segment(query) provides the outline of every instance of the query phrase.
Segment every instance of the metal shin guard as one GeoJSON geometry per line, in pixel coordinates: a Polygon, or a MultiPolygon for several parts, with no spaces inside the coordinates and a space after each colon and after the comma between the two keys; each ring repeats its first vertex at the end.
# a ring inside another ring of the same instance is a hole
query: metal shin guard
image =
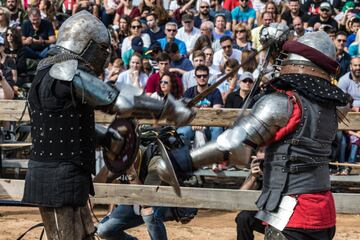
{"type": "Polygon", "coordinates": [[[95,239],[94,234],[96,230],[93,224],[90,212],[88,206],[74,208],[72,207],[51,208],[39,207],[42,219],[43,220],[47,237],[48,240],[80,240],[87,239],[91,240],[95,239]]]}
{"type": "Polygon", "coordinates": [[[269,225],[265,229],[265,235],[264,240],[287,240],[287,238],[281,233],[282,232],[269,225]]]}

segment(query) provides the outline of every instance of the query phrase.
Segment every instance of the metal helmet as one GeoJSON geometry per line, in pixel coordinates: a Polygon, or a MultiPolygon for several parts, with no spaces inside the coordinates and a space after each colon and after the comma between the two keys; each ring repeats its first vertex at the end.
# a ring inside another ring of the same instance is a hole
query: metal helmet
{"type": "Polygon", "coordinates": [[[58,38],[56,44],[57,46],[65,49],[84,58],[87,63],[91,65],[96,73],[101,73],[104,69],[109,60],[111,52],[111,41],[109,32],[104,24],[97,18],[88,12],[84,10],[77,13],[66,20],[59,29],[58,38]]]}
{"type": "MultiPolygon", "coordinates": [[[[336,60],[336,50],[333,42],[329,36],[323,31],[317,31],[315,32],[307,33],[301,37],[297,40],[299,42],[315,49],[327,56],[333,60],[336,60]]],[[[311,62],[310,60],[304,57],[294,53],[290,53],[288,57],[289,62],[290,61],[300,61],[311,62]]]]}

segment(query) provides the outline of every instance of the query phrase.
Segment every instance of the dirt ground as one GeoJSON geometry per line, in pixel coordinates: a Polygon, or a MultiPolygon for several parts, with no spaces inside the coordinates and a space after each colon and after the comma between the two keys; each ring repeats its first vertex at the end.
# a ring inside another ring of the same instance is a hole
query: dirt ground
{"type": "MultiPolygon", "coordinates": [[[[188,224],[184,225],[174,222],[170,222],[166,223],[169,240],[210,240],[214,239],[219,240],[232,240],[236,239],[236,228],[234,220],[237,213],[235,212],[230,212],[211,210],[200,210],[196,218],[188,224]]],[[[30,227],[40,222],[40,216],[36,208],[24,207],[8,207],[0,206],[0,240],[13,240],[18,237],[30,227]]],[[[337,220],[337,231],[335,239],[338,240],[356,240],[360,239],[360,215],[338,215],[337,220]]],[[[142,240],[149,240],[145,226],[142,226],[129,230],[128,233],[133,235],[142,240]]],[[[23,240],[34,240],[39,238],[41,229],[30,232],[23,240]]],[[[95,214],[101,218],[105,213],[105,211],[101,209],[96,209],[95,214]]],[[[257,240],[264,239],[260,233],[255,236],[257,240]]]]}

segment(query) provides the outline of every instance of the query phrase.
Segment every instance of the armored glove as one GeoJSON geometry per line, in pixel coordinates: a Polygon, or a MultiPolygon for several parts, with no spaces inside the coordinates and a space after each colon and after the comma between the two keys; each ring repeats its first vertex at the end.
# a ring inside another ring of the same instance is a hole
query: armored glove
{"type": "Polygon", "coordinates": [[[260,41],[264,46],[267,44],[271,44],[273,43],[277,45],[277,46],[281,46],[288,38],[290,33],[289,28],[287,25],[280,23],[271,23],[269,27],[265,27],[261,30],[260,35],[260,41]]]}

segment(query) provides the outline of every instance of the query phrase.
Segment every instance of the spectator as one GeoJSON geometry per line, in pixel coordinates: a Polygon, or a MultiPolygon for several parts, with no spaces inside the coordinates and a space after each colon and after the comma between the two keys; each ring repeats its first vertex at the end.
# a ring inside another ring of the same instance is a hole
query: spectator
{"type": "Polygon", "coordinates": [[[204,0],[200,0],[199,14],[194,18],[194,26],[198,28],[200,28],[201,24],[206,21],[210,21],[213,22],[214,20],[214,19],[210,14],[210,6],[209,2],[204,0]]]}
{"type": "Polygon", "coordinates": [[[124,71],[124,64],[122,60],[120,58],[116,58],[112,63],[109,63],[109,65],[105,70],[104,82],[111,83],[109,84],[114,85],[120,73],[124,71]]]}
{"type": "MultiPolygon", "coordinates": [[[[154,92],[158,89],[161,77],[164,73],[169,71],[170,67],[170,60],[171,62],[170,56],[166,53],[159,53],[156,58],[158,65],[159,71],[151,75],[147,81],[145,89],[146,95],[150,96],[154,92]]],[[[183,89],[182,82],[180,78],[176,77],[177,82],[178,82],[179,90],[182,94],[183,93],[183,89]]]]}
{"type": "Polygon", "coordinates": [[[240,4],[240,5],[231,11],[232,19],[232,24],[233,28],[235,26],[239,23],[245,23],[249,29],[252,29],[256,18],[256,13],[254,9],[250,7],[249,6],[249,0],[239,0],[240,4]]]}
{"type": "Polygon", "coordinates": [[[159,39],[163,38],[166,36],[164,32],[164,28],[163,27],[159,27],[158,16],[154,13],[150,13],[150,14],[146,16],[146,20],[148,28],[143,32],[146,33],[150,36],[151,44],[159,39]]]}
{"type": "Polygon", "coordinates": [[[131,48],[131,40],[135,37],[141,37],[143,41],[145,49],[146,47],[147,49],[150,45],[151,44],[149,35],[145,33],[141,33],[141,30],[142,26],[140,20],[136,19],[133,19],[131,22],[130,27],[131,25],[130,31],[131,35],[125,38],[122,43],[121,50],[122,58],[124,58],[124,55],[127,50],[131,48]]]}
{"type": "Polygon", "coordinates": [[[239,85],[240,85],[239,89],[233,92],[229,93],[226,99],[225,104],[225,108],[241,108],[246,100],[246,98],[250,92],[253,86],[254,80],[254,79],[253,75],[249,72],[244,72],[240,77],[239,81],[239,85]]]}
{"type": "Polygon", "coordinates": [[[194,19],[192,15],[186,13],[182,15],[182,23],[183,27],[181,27],[178,31],[176,35],[176,38],[184,42],[186,46],[187,52],[189,54],[191,53],[194,47],[196,40],[201,36],[200,31],[198,28],[194,27],[194,19]]]}
{"type": "Polygon", "coordinates": [[[55,10],[50,0],[40,0],[39,7],[40,12],[41,16],[41,19],[45,19],[52,23],[55,22],[55,10]]]}
{"type": "Polygon", "coordinates": [[[240,5],[238,0],[224,0],[224,1],[223,5],[225,9],[231,12],[234,9],[240,5]]]}
{"type": "Polygon", "coordinates": [[[174,98],[178,99],[181,98],[182,94],[180,93],[176,78],[173,74],[169,72],[165,72],[162,76],[160,80],[160,83],[157,91],[152,94],[151,97],[160,100],[164,100],[167,98],[168,94],[171,94],[174,98]]]}
{"type": "Polygon", "coordinates": [[[360,30],[357,31],[359,32],[357,32],[355,41],[349,46],[349,53],[351,57],[355,56],[360,55],[360,51],[359,50],[360,46],[359,42],[360,44],[360,30]]]}
{"type": "Polygon", "coordinates": [[[10,14],[10,21],[9,26],[12,27],[21,27],[21,25],[22,25],[26,15],[25,11],[20,7],[19,8],[20,4],[18,4],[18,0],[6,0],[6,8],[9,10],[10,14]]]}
{"type": "MultiPolygon", "coordinates": [[[[210,39],[207,35],[202,35],[196,40],[193,50],[193,52],[200,50],[202,50],[206,47],[211,47],[212,45],[212,43],[210,39]]],[[[190,56],[190,59],[192,59],[192,53],[190,56]]]]}
{"type": "Polygon", "coordinates": [[[0,35],[3,37],[5,37],[5,33],[8,27],[9,27],[10,21],[10,14],[9,10],[4,7],[0,7],[0,35]]]}
{"type": "Polygon", "coordinates": [[[351,34],[347,36],[346,49],[348,49],[351,44],[352,43],[354,42],[356,38],[356,34],[360,28],[360,18],[354,18],[350,23],[349,29],[351,33],[351,34]]]}
{"type": "Polygon", "coordinates": [[[214,67],[213,60],[214,54],[214,50],[209,46],[206,47],[201,50],[204,52],[205,56],[205,67],[206,65],[209,69],[210,75],[214,77],[215,78],[221,73],[215,65],[214,67]]]}
{"type": "Polygon", "coordinates": [[[115,15],[113,23],[115,25],[119,25],[119,21],[122,16],[125,15],[129,16],[131,20],[137,19],[135,18],[140,18],[140,10],[135,6],[133,6],[132,1],[133,0],[121,0],[121,1],[115,15]]]}
{"type": "Polygon", "coordinates": [[[249,72],[252,73],[255,78],[257,78],[260,72],[258,68],[258,63],[257,58],[253,58],[249,59],[246,63],[244,63],[245,59],[246,59],[252,54],[254,50],[244,50],[242,53],[241,58],[241,62],[243,62],[242,67],[239,69],[238,74],[240,75],[245,72],[249,72]]]}
{"type": "Polygon", "coordinates": [[[39,8],[31,8],[29,11],[29,20],[24,22],[22,29],[22,42],[25,47],[25,57],[33,59],[41,59],[47,56],[47,53],[49,49],[51,44],[54,44],[56,40],[54,30],[52,25],[48,20],[41,19],[40,12],[39,8]]]}
{"type": "Polygon", "coordinates": [[[252,48],[252,44],[251,39],[252,39],[251,35],[251,31],[249,30],[245,24],[241,23],[237,25],[236,25],[234,30],[233,37],[233,48],[242,51],[247,50],[251,50],[252,48]]]}
{"type": "Polygon", "coordinates": [[[193,68],[191,61],[187,58],[180,54],[179,49],[177,44],[173,42],[169,42],[165,47],[165,52],[168,53],[171,59],[170,68],[170,72],[172,72],[176,73],[180,76],[181,76],[188,71],[191,71],[193,68]]]}
{"type": "Polygon", "coordinates": [[[124,0],[104,0],[103,3],[103,9],[101,17],[102,22],[103,22],[106,27],[112,23],[116,14],[117,9],[125,5],[124,0]]]}
{"type": "Polygon", "coordinates": [[[73,13],[71,14],[75,15],[74,14],[83,10],[87,11],[98,18],[99,16],[99,10],[98,6],[100,6],[100,2],[97,0],[96,1],[90,0],[79,0],[76,5],[75,3],[73,7],[73,13]]]}
{"type": "Polygon", "coordinates": [[[325,1],[323,0],[309,0],[305,1],[302,7],[302,11],[308,15],[308,16],[312,16],[316,15],[320,13],[320,4],[325,1]]]}
{"type": "Polygon", "coordinates": [[[300,7],[300,1],[298,0],[289,0],[288,7],[290,8],[287,10],[285,10],[281,16],[281,22],[289,26],[291,26],[292,25],[295,18],[299,16],[302,21],[302,22],[306,22],[308,20],[308,16],[300,7]]]}
{"type": "Polygon", "coordinates": [[[320,4],[320,13],[309,18],[308,23],[308,27],[313,29],[314,30],[318,30],[321,26],[322,25],[329,25],[333,27],[334,29],[338,29],[338,23],[332,17],[332,8],[329,2],[324,2],[320,4]]]}
{"type": "Polygon", "coordinates": [[[145,54],[147,50],[148,49],[144,47],[144,45],[143,41],[141,37],[134,37],[131,42],[131,48],[124,53],[123,55],[123,59],[122,59],[126,67],[127,66],[128,68],[131,56],[135,53],[135,52],[140,54],[142,58],[142,59],[147,58],[149,58],[149,56],[145,54]]]}
{"type": "Polygon", "coordinates": [[[213,39],[216,40],[220,40],[221,37],[226,36],[232,36],[232,32],[230,30],[226,30],[226,19],[224,15],[217,15],[215,18],[215,27],[213,33],[212,31],[213,39]]]}
{"type": "Polygon", "coordinates": [[[166,45],[169,43],[174,42],[178,46],[180,54],[182,55],[186,55],[187,53],[187,51],[186,46],[184,42],[180,40],[175,37],[178,30],[177,25],[176,23],[172,22],[168,22],[165,26],[165,31],[166,37],[161,39],[157,40],[160,44],[161,47],[164,51],[166,45]]]}
{"type": "MultiPolygon", "coordinates": [[[[183,74],[182,79],[183,87],[185,92],[188,88],[195,86],[197,84],[195,75],[195,71],[194,69],[192,70],[187,72],[183,74]]],[[[196,50],[192,55],[192,59],[193,67],[195,68],[200,65],[204,65],[205,63],[205,54],[200,50],[196,50]]]]}
{"type": "MultiPolygon", "coordinates": [[[[206,90],[209,86],[208,82],[209,78],[209,68],[203,65],[196,67],[195,73],[197,85],[192,87],[185,91],[184,96],[186,98],[192,99],[193,98],[200,93],[206,90]]],[[[204,130],[207,137],[212,141],[216,140],[218,136],[222,133],[223,129],[220,127],[213,127],[191,126],[185,126],[177,129],[178,133],[183,135],[188,145],[195,135],[195,131],[200,130],[204,130]]],[[[216,89],[210,93],[201,100],[197,105],[197,107],[202,108],[221,108],[222,104],[223,104],[220,91],[216,89]]]]}
{"type": "Polygon", "coordinates": [[[164,4],[163,5],[163,0],[142,0],[139,5],[139,8],[142,13],[145,10],[149,11],[149,13],[153,11],[154,9],[154,8],[158,7],[162,7],[164,4]]]}
{"type": "Polygon", "coordinates": [[[261,16],[263,24],[251,30],[252,41],[253,45],[252,47],[258,51],[259,51],[262,49],[262,45],[260,42],[260,35],[261,31],[264,27],[268,27],[274,20],[273,18],[273,14],[270,12],[263,12],[261,16]]]}
{"type": "Polygon", "coordinates": [[[292,24],[292,25],[294,29],[294,36],[296,39],[304,35],[305,33],[304,24],[301,18],[299,17],[294,17],[292,24]]]}
{"type": "Polygon", "coordinates": [[[140,54],[135,52],[130,59],[129,70],[126,71],[119,74],[118,78],[115,84],[115,85],[120,91],[122,83],[123,84],[129,84],[143,89],[145,88],[148,77],[143,71],[142,68],[142,59],[140,54]]]}
{"type": "MultiPolygon", "coordinates": [[[[233,74],[235,75],[230,76],[222,83],[218,86],[218,88],[220,91],[223,101],[224,102],[226,102],[226,100],[229,94],[238,89],[238,81],[239,77],[237,73],[233,74]]],[[[237,60],[231,58],[227,60],[224,66],[224,74],[229,74],[233,69],[237,68],[239,64],[237,60]]]]}
{"type": "MultiPolygon", "coordinates": [[[[130,32],[131,18],[125,15],[121,17],[120,17],[118,25],[114,25],[114,26],[118,26],[117,31],[118,29],[118,34],[119,48],[121,49],[122,44],[123,40],[131,34],[130,32]]],[[[116,30],[116,27],[115,28],[116,30]]]]}
{"type": "MultiPolygon", "coordinates": [[[[268,1],[265,5],[264,11],[261,13],[266,12],[271,13],[272,15],[273,22],[279,22],[281,21],[281,17],[278,10],[277,5],[272,1],[268,1]]],[[[262,23],[263,25],[263,19],[262,15],[263,14],[259,15],[261,17],[258,22],[262,23]]],[[[259,26],[259,23],[258,24],[259,26]]]]}
{"type": "Polygon", "coordinates": [[[230,58],[239,59],[241,58],[241,51],[237,49],[233,49],[232,45],[232,41],[231,37],[227,36],[225,36],[220,39],[220,44],[222,49],[214,53],[214,61],[213,63],[219,72],[221,72],[223,68],[224,63],[230,58]]]}
{"type": "Polygon", "coordinates": [[[171,17],[169,15],[167,11],[161,6],[155,6],[152,11],[158,18],[159,26],[161,26],[163,28],[166,24],[168,22],[173,21],[171,17]]]}
{"type": "Polygon", "coordinates": [[[337,61],[340,65],[340,72],[336,79],[338,79],[342,76],[349,71],[350,62],[351,60],[351,56],[347,53],[345,52],[346,34],[345,32],[338,32],[336,35],[335,41],[334,42],[336,49],[336,57],[337,61]]]}
{"type": "Polygon", "coordinates": [[[0,99],[9,99],[9,100],[14,98],[14,91],[12,87],[12,85],[15,83],[11,82],[9,84],[9,82],[3,75],[2,71],[0,69],[0,99]]]}
{"type": "Polygon", "coordinates": [[[232,21],[231,12],[223,7],[222,4],[223,0],[210,0],[210,15],[214,18],[218,15],[222,15],[225,17],[226,29],[226,30],[230,30],[232,29],[231,26],[232,21]]]}

